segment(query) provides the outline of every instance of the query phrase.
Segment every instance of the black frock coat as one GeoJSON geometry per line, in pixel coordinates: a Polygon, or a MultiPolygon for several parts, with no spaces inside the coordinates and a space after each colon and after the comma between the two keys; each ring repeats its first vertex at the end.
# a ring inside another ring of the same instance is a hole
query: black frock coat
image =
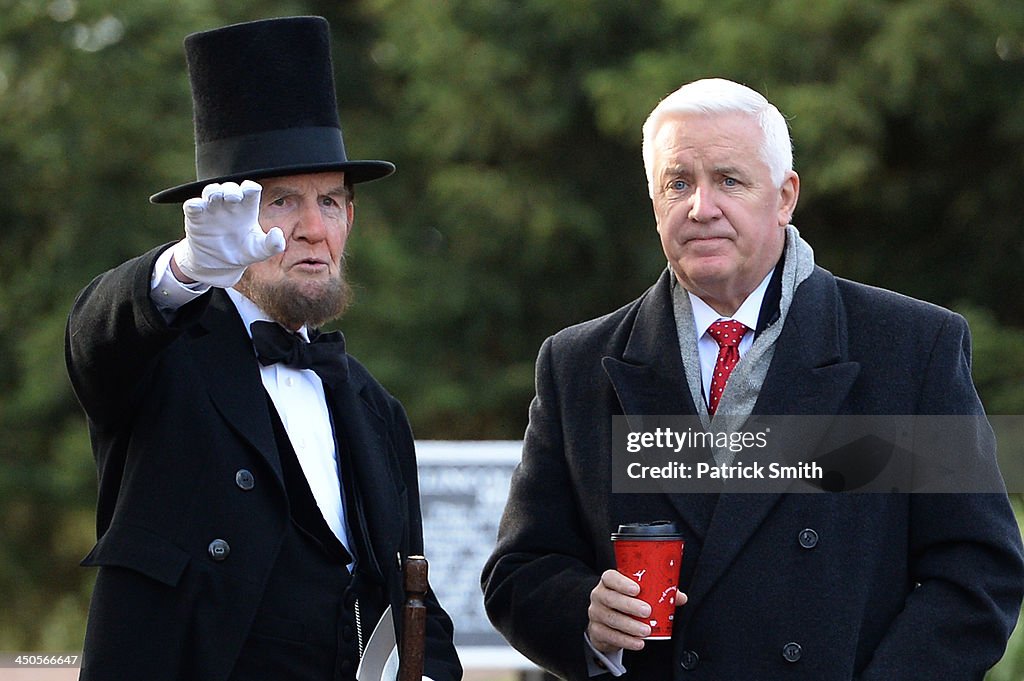
{"type": "MultiPolygon", "coordinates": [[[[82,564],[100,567],[88,619],[83,659],[82,679],[169,681],[218,680],[227,678],[242,647],[282,541],[289,509],[265,391],[248,334],[226,292],[216,288],[180,309],[172,325],[167,323],[149,299],[151,270],[161,247],[97,277],[78,297],[69,318],[66,345],[67,363],[75,392],[86,411],[99,478],[97,543],[82,564]],[[230,552],[223,560],[215,560],[210,545],[216,540],[226,541],[230,552]],[[240,485],[239,471],[248,471],[253,478],[240,485]]],[[[366,571],[381,596],[376,612],[362,612],[365,638],[388,602],[398,616],[404,597],[399,563],[403,557],[423,553],[414,442],[404,410],[357,361],[348,355],[348,378],[330,391],[339,438],[352,457],[362,505],[359,510],[372,550],[366,571]]],[[[450,619],[432,595],[428,599],[426,674],[436,681],[461,679],[450,619]]]]}

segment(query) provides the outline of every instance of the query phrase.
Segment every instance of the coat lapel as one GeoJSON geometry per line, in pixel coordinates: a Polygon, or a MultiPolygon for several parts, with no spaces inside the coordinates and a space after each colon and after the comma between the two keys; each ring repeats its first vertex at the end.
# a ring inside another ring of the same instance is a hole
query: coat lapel
{"type": "MultiPolygon", "coordinates": [[[[748,427],[756,430],[758,417],[764,415],[812,415],[820,418],[801,420],[799,428],[787,428],[771,443],[778,452],[811,451],[828,429],[829,419],[819,417],[837,415],[859,372],[859,363],[847,361],[845,316],[833,276],[817,268],[813,275],[800,285],[786,319],[770,367],[763,384],[748,427]]],[[[781,498],[783,493],[730,493],[727,488],[721,495],[713,514],[689,595],[696,604],[713,587],[781,498]]]]}
{"type": "Polygon", "coordinates": [[[828,415],[837,413],[859,371],[859,363],[846,361],[846,319],[834,277],[818,267],[809,279],[799,286],[779,337],[774,357],[754,409],[755,414],[828,415]]]}
{"type": "Polygon", "coordinates": [[[222,290],[214,289],[208,307],[195,331],[197,335],[193,345],[194,356],[203,369],[210,398],[231,427],[262,456],[273,471],[283,489],[283,476],[264,389],[251,342],[229,297],[222,290]]]}
{"type": "Polygon", "coordinates": [[[389,453],[386,420],[363,396],[366,380],[362,373],[350,373],[348,379],[330,387],[329,391],[339,443],[339,456],[350,456],[350,465],[342,468],[354,472],[359,524],[370,556],[366,556],[369,573],[382,580],[389,571],[385,562],[396,557],[381,553],[390,547],[400,548],[405,505],[398,493],[400,486],[389,464],[389,453]]]}
{"type": "MultiPolygon", "coordinates": [[[[621,359],[613,357],[603,357],[602,364],[613,386],[631,431],[651,430],[651,418],[645,426],[644,416],[687,416],[697,418],[697,412],[692,400],[680,352],[671,298],[671,274],[667,269],[641,303],[621,359]]],[[[689,528],[689,536],[698,538],[702,537],[708,525],[715,502],[713,495],[684,494],[670,494],[668,498],[679,515],[689,528]]],[[[711,452],[704,450],[704,460],[712,461],[711,452]]],[[[622,517],[629,517],[624,508],[622,517]]]]}

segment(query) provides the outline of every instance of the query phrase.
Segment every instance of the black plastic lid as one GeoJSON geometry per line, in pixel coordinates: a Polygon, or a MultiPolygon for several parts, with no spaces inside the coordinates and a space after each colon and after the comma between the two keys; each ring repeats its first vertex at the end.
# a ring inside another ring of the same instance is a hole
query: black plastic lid
{"type": "Polygon", "coordinates": [[[621,540],[651,540],[682,539],[682,535],[673,521],[659,520],[645,523],[620,524],[617,532],[611,535],[612,541],[621,540]]]}

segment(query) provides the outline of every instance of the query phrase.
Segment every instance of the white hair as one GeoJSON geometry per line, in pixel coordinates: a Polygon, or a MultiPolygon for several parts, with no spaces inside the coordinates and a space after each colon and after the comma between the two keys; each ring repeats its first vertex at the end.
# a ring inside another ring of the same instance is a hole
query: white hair
{"type": "Polygon", "coordinates": [[[743,85],[721,78],[698,80],[684,85],[661,100],[649,115],[643,126],[643,138],[642,151],[650,196],[654,196],[653,160],[654,156],[654,138],[665,119],[674,115],[721,113],[745,113],[755,117],[763,133],[761,149],[763,159],[769,167],[772,180],[776,186],[781,186],[786,173],[793,168],[792,144],[786,120],[775,106],[759,93],[743,85]]]}

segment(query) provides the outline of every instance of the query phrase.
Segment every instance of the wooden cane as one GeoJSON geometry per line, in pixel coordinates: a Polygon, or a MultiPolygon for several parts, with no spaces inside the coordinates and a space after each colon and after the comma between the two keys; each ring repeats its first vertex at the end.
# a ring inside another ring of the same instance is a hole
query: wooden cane
{"type": "Polygon", "coordinates": [[[428,561],[422,556],[408,556],[404,562],[404,584],[406,599],[403,609],[403,626],[400,647],[400,661],[398,681],[421,681],[423,675],[426,616],[426,606],[424,601],[428,587],[428,561]]]}

